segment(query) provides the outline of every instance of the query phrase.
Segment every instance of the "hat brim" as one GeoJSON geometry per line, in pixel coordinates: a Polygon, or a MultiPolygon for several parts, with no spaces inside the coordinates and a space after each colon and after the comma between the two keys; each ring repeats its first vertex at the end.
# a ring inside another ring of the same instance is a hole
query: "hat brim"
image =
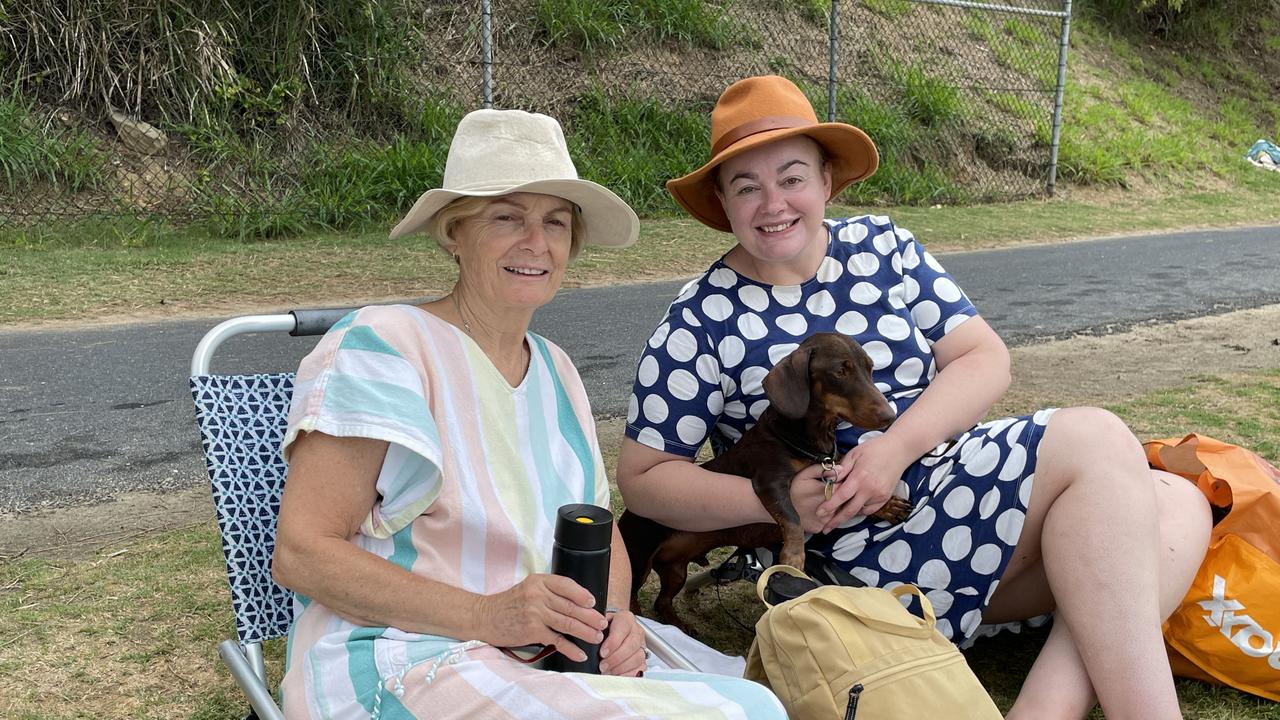
{"type": "Polygon", "coordinates": [[[454,200],[464,197],[487,197],[494,198],[518,192],[543,194],[563,198],[577,205],[581,211],[584,234],[581,244],[611,247],[627,247],[638,239],[639,219],[628,204],[610,190],[594,182],[580,179],[545,179],[514,185],[504,184],[500,187],[479,187],[452,189],[432,189],[421,195],[412,208],[391,231],[389,237],[395,239],[425,230],[434,214],[454,200]]]}
{"type": "Polygon", "coordinates": [[[800,127],[764,131],[747,137],[724,150],[698,169],[682,177],[666,181],[666,188],[676,201],[698,221],[714,229],[726,232],[732,232],[728,218],[716,193],[717,188],[711,172],[727,160],[767,143],[799,135],[810,137],[824,148],[831,164],[832,188],[829,199],[836,196],[850,184],[870,177],[878,168],[878,150],[868,135],[857,127],[843,123],[819,123],[800,127]]]}

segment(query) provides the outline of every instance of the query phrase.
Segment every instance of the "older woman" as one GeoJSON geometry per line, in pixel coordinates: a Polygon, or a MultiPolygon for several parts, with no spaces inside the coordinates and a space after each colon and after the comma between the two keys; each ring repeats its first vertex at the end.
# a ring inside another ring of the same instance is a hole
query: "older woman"
{"type": "MultiPolygon", "coordinates": [[[[517,111],[479,110],[464,117],[453,138],[442,188],[426,192],[391,234],[396,237],[427,229],[458,264],[458,282],[447,296],[421,306],[366,307],[337,323],[300,366],[284,447],[290,467],[281,509],[274,573],[280,583],[298,593],[282,690],[286,714],[292,718],[432,717],[609,718],[634,714],[720,717],[725,712],[773,718],[777,700],[752,682],[698,675],[636,677],[644,668],[643,633],[628,610],[598,614],[592,594],[568,578],[549,574],[556,509],[567,503],[609,504],[609,489],[584,388],[571,362],[557,346],[527,330],[532,316],[559,288],[567,264],[585,243],[625,247],[637,238],[638,219],[626,204],[600,185],[578,179],[558,123],[549,117],[517,111]],[[542,643],[579,662],[586,657],[570,638],[601,644],[601,671],[610,677],[536,670],[498,649],[542,643]]],[[[616,530],[608,593],[610,606],[626,607],[629,567],[616,530]]]]}
{"type": "Polygon", "coordinates": [[[847,572],[875,586],[915,583],[929,596],[943,631],[958,642],[972,637],[980,622],[1016,621],[1055,609],[1057,620],[1008,717],[1015,718],[1080,718],[1099,700],[1108,718],[1175,718],[1180,712],[1161,636],[1161,623],[1183,597],[1207,546],[1210,518],[1206,502],[1189,482],[1148,469],[1140,445],[1120,420],[1099,408],[1071,408],[979,423],[1010,383],[1008,350],[949,275],[910,233],[882,215],[826,220],[825,203],[849,184],[874,173],[879,157],[869,137],[846,123],[819,123],[803,93],[785,78],[746,78],[725,90],[712,114],[712,159],[700,169],[667,185],[676,200],[701,223],[733,234],[736,244],[678,296],[646,346],[639,363],[619,467],[619,484],[630,510],[680,529],[705,530],[771,520],[746,481],[704,470],[691,461],[705,440],[718,450],[736,441],[768,405],[761,382],[766,372],[810,332],[841,332],[859,341],[874,360],[874,377],[899,416],[885,432],[846,426],[839,430],[838,486],[827,500],[817,465],[797,475],[792,497],[811,538],[808,545],[847,572]],[[897,526],[867,518],[896,491],[916,505],[911,517],[897,526]]]}

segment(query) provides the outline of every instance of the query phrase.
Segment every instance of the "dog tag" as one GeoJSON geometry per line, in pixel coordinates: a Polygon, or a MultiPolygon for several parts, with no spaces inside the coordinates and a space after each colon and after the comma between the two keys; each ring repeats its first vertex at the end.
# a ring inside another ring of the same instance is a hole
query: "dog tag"
{"type": "Polygon", "coordinates": [[[833,490],[835,482],[835,464],[833,458],[829,457],[824,457],[820,462],[823,468],[822,479],[824,483],[824,493],[826,501],[830,501],[833,495],[833,490]]]}

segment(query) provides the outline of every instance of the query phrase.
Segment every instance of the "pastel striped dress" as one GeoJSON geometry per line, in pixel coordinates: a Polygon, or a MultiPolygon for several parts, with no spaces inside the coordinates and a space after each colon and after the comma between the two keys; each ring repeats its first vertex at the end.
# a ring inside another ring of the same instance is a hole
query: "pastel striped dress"
{"type": "MultiPolygon", "coordinates": [[[[610,492],[585,391],[575,368],[561,349],[532,332],[526,336],[532,360],[521,385],[512,388],[472,340],[447,323],[413,306],[364,307],[337,323],[300,365],[284,445],[285,458],[300,431],[379,439],[391,444],[377,481],[378,499],[352,542],[412,572],[485,595],[505,591],[532,573],[549,572],[556,509],[565,503],[587,502],[608,508],[610,492]]],[[[738,678],[690,673],[648,673],[641,679],[547,672],[516,663],[481,641],[409,633],[395,628],[354,626],[307,597],[297,596],[281,693],[288,718],[612,718],[617,717],[784,718],[776,698],[761,686],[738,678]]]]}

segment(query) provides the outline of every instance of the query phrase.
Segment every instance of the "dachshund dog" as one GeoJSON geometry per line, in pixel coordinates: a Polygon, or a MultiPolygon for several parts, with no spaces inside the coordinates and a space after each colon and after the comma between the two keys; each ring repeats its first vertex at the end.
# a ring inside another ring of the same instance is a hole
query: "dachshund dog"
{"type": "MultiPolygon", "coordinates": [[[[632,565],[632,611],[639,614],[638,591],[652,568],[662,584],[654,606],[661,620],[689,632],[674,610],[674,598],[686,582],[689,562],[708,565],[707,552],[722,546],[760,547],[782,542],[779,562],[804,569],[804,532],[790,496],[791,481],[798,472],[815,463],[832,466],[836,463],[835,428],[841,419],[863,429],[883,429],[896,417],[886,398],[872,382],[872,360],[854,340],[836,333],[813,334],[769,372],[762,383],[770,405],[733,448],[701,465],[708,470],[750,478],[755,492],[776,523],[758,523],[710,531],[680,531],[624,510],[618,524],[632,565]]],[[[910,502],[894,496],[872,517],[893,522],[904,521],[913,508],[910,502]]]]}

